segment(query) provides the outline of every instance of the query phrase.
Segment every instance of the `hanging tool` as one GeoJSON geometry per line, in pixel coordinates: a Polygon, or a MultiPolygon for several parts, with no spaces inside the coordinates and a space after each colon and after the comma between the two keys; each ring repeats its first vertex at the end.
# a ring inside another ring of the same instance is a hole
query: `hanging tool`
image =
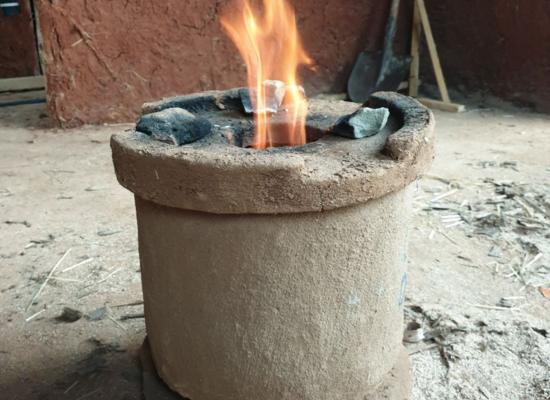
{"type": "Polygon", "coordinates": [[[363,51],[359,55],[348,82],[348,94],[351,100],[355,102],[364,102],[373,93],[377,91],[396,91],[408,74],[411,57],[409,56],[396,55],[393,51],[393,44],[395,36],[397,19],[400,0],[393,0],[387,25],[384,43],[382,51],[372,52],[363,51]]]}

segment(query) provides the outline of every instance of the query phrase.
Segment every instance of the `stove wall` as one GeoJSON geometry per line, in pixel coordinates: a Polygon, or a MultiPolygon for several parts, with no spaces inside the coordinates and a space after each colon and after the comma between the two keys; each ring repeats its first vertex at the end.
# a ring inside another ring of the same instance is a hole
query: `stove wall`
{"type": "MultiPolygon", "coordinates": [[[[50,111],[55,120],[65,126],[94,123],[130,121],[135,119],[143,102],[173,95],[211,89],[224,89],[244,85],[246,73],[236,49],[220,28],[217,15],[228,6],[226,2],[210,0],[147,0],[60,2],[56,0],[38,0],[45,47],[50,111]]],[[[532,0],[528,7],[519,0],[456,1],[446,0],[426,0],[447,77],[452,84],[468,82],[473,86],[482,85],[508,99],[521,90],[523,94],[516,98],[532,102],[549,111],[550,105],[540,96],[528,93],[527,88],[550,89],[550,78],[545,71],[544,59],[550,57],[550,24],[546,2],[542,0],[532,0]]],[[[300,30],[306,47],[317,64],[318,73],[303,73],[303,80],[309,95],[324,92],[343,92],[350,72],[358,53],[364,48],[375,49],[381,46],[390,1],[358,0],[294,0],[300,30]]],[[[407,51],[411,0],[403,0],[401,28],[398,32],[397,51],[407,51]]]]}

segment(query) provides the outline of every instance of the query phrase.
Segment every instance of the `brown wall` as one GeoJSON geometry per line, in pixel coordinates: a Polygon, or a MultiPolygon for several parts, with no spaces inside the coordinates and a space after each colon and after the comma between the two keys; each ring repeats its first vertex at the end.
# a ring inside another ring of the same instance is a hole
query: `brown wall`
{"type": "Polygon", "coordinates": [[[0,79],[17,77],[32,76],[39,74],[39,67],[33,27],[31,19],[30,5],[28,0],[19,1],[22,11],[20,15],[9,17],[5,17],[0,14],[0,79]]]}
{"type": "MultiPolygon", "coordinates": [[[[50,112],[57,121],[66,126],[88,123],[134,121],[143,102],[167,96],[211,89],[223,89],[244,85],[246,73],[236,49],[220,28],[218,15],[231,5],[233,1],[197,0],[98,0],[92,1],[38,0],[46,59],[50,112]]],[[[549,111],[550,78],[548,73],[550,52],[550,7],[545,0],[522,1],[518,0],[427,0],[427,6],[446,77],[451,85],[465,84],[473,90],[486,87],[503,98],[520,100],[537,105],[541,111],[549,111]]],[[[296,7],[298,24],[306,48],[317,64],[317,73],[303,72],[303,82],[309,95],[324,92],[342,92],[357,55],[363,48],[375,49],[381,46],[390,0],[292,0],[296,7]]],[[[407,51],[411,0],[403,0],[398,51],[407,51]]],[[[422,64],[428,66],[428,59],[425,53],[422,64]]]]}
{"type": "MultiPolygon", "coordinates": [[[[88,123],[112,122],[134,120],[142,103],[167,96],[211,89],[223,89],[245,85],[246,71],[236,49],[221,29],[217,16],[233,2],[206,0],[170,0],[80,1],[38,0],[46,57],[50,111],[56,120],[66,126],[88,123]]],[[[342,92],[357,54],[364,46],[375,48],[381,45],[381,36],[389,10],[389,1],[363,0],[295,0],[299,28],[306,48],[317,63],[318,73],[304,73],[304,82],[309,94],[324,92],[342,92]]]]}
{"type": "MultiPolygon", "coordinates": [[[[535,107],[540,112],[550,112],[550,2],[545,0],[426,0],[426,5],[432,24],[436,41],[447,81],[453,86],[462,85],[470,92],[486,89],[491,93],[506,100],[535,107]]],[[[427,58],[423,63],[427,65],[427,58]]]]}

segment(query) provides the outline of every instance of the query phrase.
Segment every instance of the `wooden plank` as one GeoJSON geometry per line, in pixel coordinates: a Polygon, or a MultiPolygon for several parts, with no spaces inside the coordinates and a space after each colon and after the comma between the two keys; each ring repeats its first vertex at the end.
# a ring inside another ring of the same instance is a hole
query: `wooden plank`
{"type": "Polygon", "coordinates": [[[436,109],[449,112],[458,113],[466,111],[464,105],[441,101],[431,99],[423,98],[418,98],[416,100],[427,107],[432,109],[436,109]]]}
{"type": "Polygon", "coordinates": [[[46,80],[44,76],[30,76],[32,77],[10,78],[4,79],[0,79],[0,92],[8,91],[12,91],[34,89],[40,89],[45,87],[46,80]]]}
{"type": "Polygon", "coordinates": [[[421,18],[417,3],[415,1],[414,6],[413,20],[412,27],[411,54],[412,58],[410,69],[409,78],[409,96],[414,97],[418,97],[419,77],[419,52],[421,32],[421,18]]]}
{"type": "MultiPolygon", "coordinates": [[[[410,84],[409,81],[402,81],[397,90],[398,91],[404,90],[410,88],[410,84]]],[[[418,80],[417,83],[418,86],[420,86],[422,82],[421,80],[418,80]]]]}
{"type": "Polygon", "coordinates": [[[428,46],[431,59],[439,89],[441,93],[442,100],[447,103],[451,103],[448,93],[446,84],[444,78],[432,33],[427,13],[424,2],[424,0],[416,0],[421,18],[428,46]]]}

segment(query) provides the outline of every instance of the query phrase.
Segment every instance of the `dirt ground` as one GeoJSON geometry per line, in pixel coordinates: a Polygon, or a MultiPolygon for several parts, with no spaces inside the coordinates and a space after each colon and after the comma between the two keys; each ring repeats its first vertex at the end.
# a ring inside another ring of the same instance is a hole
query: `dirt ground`
{"type": "MultiPolygon", "coordinates": [[[[487,399],[550,399],[550,299],[544,297],[540,288],[550,286],[550,118],[513,109],[475,109],[457,115],[436,111],[436,160],[429,176],[419,181],[409,253],[409,272],[406,320],[421,322],[427,337],[419,343],[408,344],[414,368],[414,400],[487,399]]],[[[65,131],[48,128],[44,104],[0,108],[0,399],[141,399],[141,380],[138,350],[146,334],[143,318],[126,318],[141,313],[142,300],[133,195],[119,186],[114,176],[109,147],[109,136],[132,125],[89,127],[65,131]],[[59,318],[66,306],[81,312],[84,316],[73,323],[59,318]],[[34,302],[35,296],[57,262],[66,255],[34,302]]],[[[32,98],[42,93],[25,93],[15,96],[32,98]]],[[[12,100],[14,96],[0,95],[0,102],[12,100]]]]}

